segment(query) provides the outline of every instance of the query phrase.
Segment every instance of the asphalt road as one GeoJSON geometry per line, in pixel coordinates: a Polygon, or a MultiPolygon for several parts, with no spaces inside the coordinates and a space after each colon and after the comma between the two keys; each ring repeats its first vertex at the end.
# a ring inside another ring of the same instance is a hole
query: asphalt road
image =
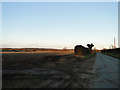
{"type": "Polygon", "coordinates": [[[90,87],[93,88],[118,88],[118,63],[120,63],[120,60],[114,58],[106,55],[100,54],[102,53],[97,53],[95,65],[93,71],[95,73],[95,77],[91,82],[90,87]]]}

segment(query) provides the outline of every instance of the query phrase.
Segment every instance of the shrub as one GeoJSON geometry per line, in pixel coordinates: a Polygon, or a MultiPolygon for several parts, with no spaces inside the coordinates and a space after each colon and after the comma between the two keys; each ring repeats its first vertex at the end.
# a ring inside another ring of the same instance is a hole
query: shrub
{"type": "Polygon", "coordinates": [[[79,55],[83,56],[91,53],[91,50],[87,48],[83,47],[85,46],[80,45],[76,45],[74,49],[75,55],[79,55]]]}

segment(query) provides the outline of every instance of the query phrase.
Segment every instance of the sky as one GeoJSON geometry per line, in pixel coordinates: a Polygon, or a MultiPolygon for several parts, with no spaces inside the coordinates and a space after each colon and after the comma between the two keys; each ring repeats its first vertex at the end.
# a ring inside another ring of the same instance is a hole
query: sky
{"type": "Polygon", "coordinates": [[[95,48],[100,49],[104,48],[108,48],[112,45],[114,44],[114,36],[116,39],[116,46],[118,46],[118,3],[116,2],[6,2],[2,3],[2,43],[0,47],[17,48],[63,48],[65,47],[70,48],[74,48],[75,45],[82,45],[86,47],[87,44],[93,43],[95,48]]]}

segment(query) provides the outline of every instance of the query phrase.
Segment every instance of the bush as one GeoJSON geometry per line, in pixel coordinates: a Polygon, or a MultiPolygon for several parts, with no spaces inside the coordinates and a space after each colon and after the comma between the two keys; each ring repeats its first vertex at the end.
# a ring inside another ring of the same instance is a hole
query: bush
{"type": "Polygon", "coordinates": [[[91,50],[87,48],[83,47],[85,46],[80,45],[76,45],[74,49],[75,55],[79,55],[83,56],[91,53],[91,50]]]}

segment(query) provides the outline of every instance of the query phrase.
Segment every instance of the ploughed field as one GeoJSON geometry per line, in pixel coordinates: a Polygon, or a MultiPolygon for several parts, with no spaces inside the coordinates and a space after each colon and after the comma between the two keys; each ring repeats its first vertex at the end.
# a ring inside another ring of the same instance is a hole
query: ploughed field
{"type": "Polygon", "coordinates": [[[15,53],[2,53],[2,68],[3,72],[2,81],[2,87],[5,88],[89,88],[89,81],[94,77],[93,70],[92,71],[95,62],[95,58],[96,58],[95,54],[92,54],[80,57],[76,56],[74,56],[74,51],[72,50],[68,50],[70,51],[59,51],[39,52],[21,53],[23,52],[15,53]]]}

